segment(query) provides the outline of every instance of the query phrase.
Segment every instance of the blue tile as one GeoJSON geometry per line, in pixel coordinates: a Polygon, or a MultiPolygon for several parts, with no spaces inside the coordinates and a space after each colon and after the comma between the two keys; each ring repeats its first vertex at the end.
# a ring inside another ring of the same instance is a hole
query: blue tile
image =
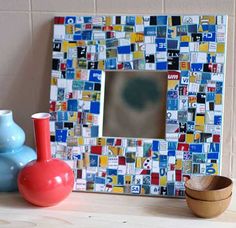
{"type": "Polygon", "coordinates": [[[67,130],[63,129],[65,130],[62,130],[58,129],[58,131],[57,129],[55,133],[56,139],[56,141],[59,142],[66,142],[67,136],[67,130]]]}
{"type": "Polygon", "coordinates": [[[203,149],[203,148],[202,144],[190,144],[189,150],[191,151],[189,152],[193,152],[202,153],[203,149]]]}
{"type": "Polygon", "coordinates": [[[67,102],[67,110],[69,111],[73,111],[77,112],[78,110],[78,101],[74,99],[69,99],[67,102]]]}
{"type": "Polygon", "coordinates": [[[96,101],[93,102],[92,100],[90,108],[90,113],[97,114],[101,113],[100,112],[100,102],[94,102],[96,101]]]}
{"type": "Polygon", "coordinates": [[[89,81],[94,82],[100,82],[101,81],[102,71],[100,70],[90,70],[89,77],[89,81]]]}
{"type": "Polygon", "coordinates": [[[117,49],[118,54],[130,54],[131,50],[131,46],[129,45],[125,46],[119,46],[117,49]]]}

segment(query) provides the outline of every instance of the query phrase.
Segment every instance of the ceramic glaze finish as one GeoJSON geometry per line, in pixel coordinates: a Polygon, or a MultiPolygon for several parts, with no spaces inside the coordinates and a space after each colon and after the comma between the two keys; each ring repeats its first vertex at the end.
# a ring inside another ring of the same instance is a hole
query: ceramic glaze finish
{"type": "Polygon", "coordinates": [[[31,203],[38,206],[50,206],[54,205],[58,203],[67,197],[72,190],[74,181],[74,176],[73,172],[69,166],[64,162],[58,159],[51,159],[50,141],[49,120],[50,115],[46,113],[40,113],[32,116],[34,123],[36,141],[37,153],[37,160],[31,162],[24,167],[20,173],[18,178],[18,182],[19,190],[25,199],[31,203]]]}
{"type": "Polygon", "coordinates": [[[3,192],[12,191],[16,191],[17,189],[17,177],[20,170],[30,161],[36,158],[36,155],[34,150],[29,147],[25,146],[23,146],[18,150],[13,152],[7,153],[0,153],[0,191],[5,191],[3,192]]]}
{"type": "Polygon", "coordinates": [[[0,110],[0,153],[9,152],[17,149],[23,145],[25,140],[25,134],[23,130],[14,122],[13,117],[12,111],[8,110],[0,110]]]}
{"type": "Polygon", "coordinates": [[[71,170],[66,163],[58,159],[52,159],[47,161],[32,161],[24,168],[22,173],[20,173],[19,178],[19,190],[22,194],[24,198],[33,204],[40,206],[52,206],[58,203],[59,201],[64,200],[71,191],[73,186],[73,174],[71,170]]]}
{"type": "Polygon", "coordinates": [[[0,192],[5,191],[17,191],[17,177],[20,170],[29,162],[37,158],[34,150],[29,147],[23,145],[25,140],[25,134],[23,130],[14,122],[13,117],[12,111],[8,110],[0,110],[0,192]]]}

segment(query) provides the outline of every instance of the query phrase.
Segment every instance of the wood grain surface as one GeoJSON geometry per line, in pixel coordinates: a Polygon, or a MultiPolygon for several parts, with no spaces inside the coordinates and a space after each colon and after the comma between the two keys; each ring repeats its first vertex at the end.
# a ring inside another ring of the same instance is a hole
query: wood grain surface
{"type": "Polygon", "coordinates": [[[111,228],[116,227],[148,227],[166,227],[170,228],[175,227],[187,228],[220,227],[229,227],[236,228],[236,194],[233,193],[232,201],[227,211],[218,217],[213,219],[201,219],[194,216],[189,210],[184,199],[161,198],[128,196],[106,194],[90,193],[73,193],[63,202],[53,207],[47,208],[40,208],[29,204],[17,193],[0,193],[0,227],[21,227],[25,228],[30,227],[59,227],[68,227],[73,226],[81,228],[83,227],[90,228],[107,227],[111,228]]]}

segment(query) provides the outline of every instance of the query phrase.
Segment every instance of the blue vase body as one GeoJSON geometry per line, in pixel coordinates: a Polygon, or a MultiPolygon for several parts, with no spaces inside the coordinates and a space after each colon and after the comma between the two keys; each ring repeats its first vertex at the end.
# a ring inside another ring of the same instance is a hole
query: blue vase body
{"type": "Polygon", "coordinates": [[[0,192],[17,191],[17,179],[19,171],[29,162],[36,159],[36,154],[34,150],[29,147],[23,145],[25,140],[25,134],[23,130],[13,121],[12,112],[7,110],[0,110],[0,192]]]}

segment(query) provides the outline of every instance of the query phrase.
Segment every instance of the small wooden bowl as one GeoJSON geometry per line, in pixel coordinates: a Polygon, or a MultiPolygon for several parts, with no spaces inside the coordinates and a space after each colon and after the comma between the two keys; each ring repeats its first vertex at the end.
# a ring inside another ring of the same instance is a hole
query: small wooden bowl
{"type": "Polygon", "coordinates": [[[222,200],[227,198],[231,195],[232,191],[232,187],[233,185],[232,180],[226,177],[222,176],[218,176],[214,175],[216,176],[197,176],[193,177],[187,181],[186,180],[185,186],[185,190],[188,196],[195,199],[210,201],[222,200]]]}
{"type": "Polygon", "coordinates": [[[227,209],[229,205],[231,200],[232,194],[227,198],[223,200],[215,201],[205,201],[194,199],[190,197],[186,194],[186,198],[187,204],[191,211],[197,216],[203,218],[212,218],[217,216],[221,214],[227,209]]]}

